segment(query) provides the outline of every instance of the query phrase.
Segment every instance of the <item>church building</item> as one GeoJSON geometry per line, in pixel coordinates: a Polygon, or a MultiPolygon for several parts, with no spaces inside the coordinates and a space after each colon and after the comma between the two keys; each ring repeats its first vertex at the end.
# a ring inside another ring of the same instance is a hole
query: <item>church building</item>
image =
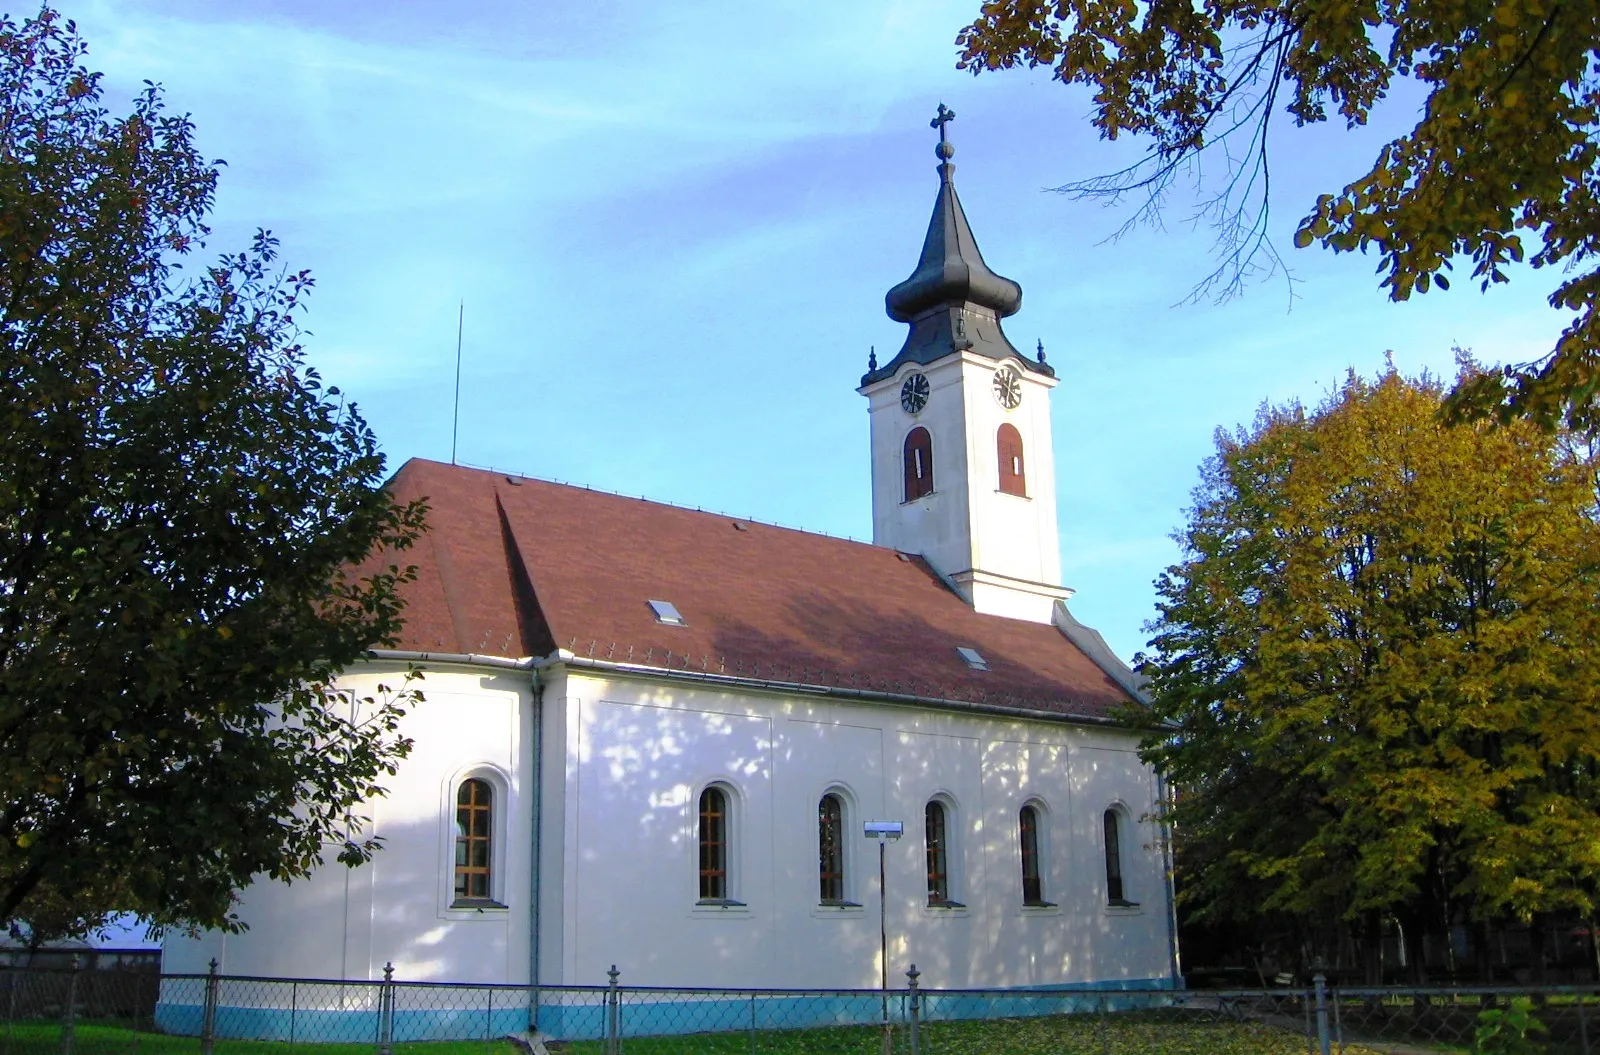
{"type": "Polygon", "coordinates": [[[425,669],[424,696],[403,721],[416,747],[369,812],[384,849],[356,870],[329,865],[304,882],[250,886],[237,906],[248,932],[166,940],[165,970],[202,972],[214,956],[225,975],[377,980],[391,963],[396,980],[603,986],[614,963],[624,985],[765,988],[875,988],[880,982],[879,896],[885,912],[890,985],[915,963],[924,987],[1122,988],[1179,985],[1166,844],[1151,817],[1163,792],[1117,712],[1140,703],[1140,679],[1070,613],[1061,577],[1050,403],[1058,379],[1043,355],[1018,352],[1001,325],[1021,307],[1021,286],[986,266],[958,197],[941,108],[937,197],[915,269],[886,295],[887,314],[909,328],[902,348],[858,380],[870,423],[873,541],[871,545],[571,486],[414,458],[390,481],[395,500],[427,499],[430,530],[403,559],[416,565],[401,642],[343,676],[355,698],[399,685],[409,664],[425,669]],[[869,821],[901,823],[904,836],[886,844],[883,890],[869,821]]]}

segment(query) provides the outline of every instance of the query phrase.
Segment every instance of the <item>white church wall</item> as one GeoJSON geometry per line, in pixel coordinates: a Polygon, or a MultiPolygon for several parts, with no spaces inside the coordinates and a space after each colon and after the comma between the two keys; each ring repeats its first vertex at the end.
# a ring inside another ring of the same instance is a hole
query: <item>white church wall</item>
{"type": "MultiPolygon", "coordinates": [[[[235,912],[250,929],[241,935],[206,934],[195,940],[173,934],[164,943],[165,970],[203,972],[213,956],[224,974],[322,978],[376,979],[391,961],[397,978],[412,981],[526,981],[529,970],[531,803],[527,793],[531,678],[527,672],[431,665],[421,686],[425,697],[404,718],[400,731],[415,742],[399,773],[383,782],[389,793],[363,808],[384,845],[371,862],[351,870],[334,861],[339,847],[330,844],[323,865],[309,878],[288,885],[261,880],[241,892],[235,912]],[[495,789],[493,894],[504,907],[452,908],[454,795],[458,782],[469,775],[487,779],[495,789]]],[[[380,683],[397,688],[404,668],[373,663],[346,674],[340,686],[359,697],[375,694],[380,683]]]]}
{"type": "Polygon", "coordinates": [[[563,807],[560,979],[545,965],[546,981],[599,984],[615,962],[629,985],[874,987],[879,979],[876,850],[859,832],[863,818],[902,820],[907,834],[887,855],[891,981],[915,961],[927,986],[1033,986],[1165,980],[1170,974],[1161,858],[1147,832],[1128,840],[1123,869],[1142,902],[1137,908],[1107,909],[1098,823],[1106,806],[1122,804],[1136,826],[1153,805],[1153,781],[1132,752],[1133,737],[1120,731],[817,698],[733,692],[572,669],[562,682],[568,795],[563,807]],[[711,780],[734,791],[732,896],[745,904],[726,908],[697,907],[697,797],[711,780]],[[834,787],[847,801],[847,894],[860,908],[819,906],[817,804],[834,787]],[[964,909],[928,906],[923,834],[923,806],[936,795],[951,806],[953,897],[964,909]],[[1017,820],[1022,804],[1041,805],[1048,908],[1023,907],[1017,820]]]}

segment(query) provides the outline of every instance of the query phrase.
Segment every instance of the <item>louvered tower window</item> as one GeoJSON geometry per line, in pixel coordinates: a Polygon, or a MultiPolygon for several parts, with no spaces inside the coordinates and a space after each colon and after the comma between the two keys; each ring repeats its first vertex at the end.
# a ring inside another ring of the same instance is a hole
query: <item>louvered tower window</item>
{"type": "Polygon", "coordinates": [[[999,490],[1004,493],[1023,497],[1027,494],[1022,440],[1019,432],[1011,423],[1003,423],[997,431],[997,448],[999,475],[999,490]]]}
{"type": "Polygon", "coordinates": [[[931,434],[919,425],[906,435],[903,452],[904,488],[905,502],[933,493],[934,485],[931,434]]]}

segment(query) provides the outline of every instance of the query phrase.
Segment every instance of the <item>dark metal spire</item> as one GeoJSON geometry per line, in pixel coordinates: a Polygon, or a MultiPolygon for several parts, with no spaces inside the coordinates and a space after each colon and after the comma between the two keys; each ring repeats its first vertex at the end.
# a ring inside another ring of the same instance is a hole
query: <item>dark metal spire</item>
{"type": "Polygon", "coordinates": [[[1022,288],[1015,282],[992,271],[984,261],[953,185],[953,148],[946,129],[956,114],[941,103],[931,125],[941,136],[936,147],[940,185],[918,263],[910,276],[887,292],[886,311],[893,320],[910,324],[910,332],[899,353],[882,368],[868,373],[862,384],[893,374],[905,362],[929,363],[966,349],[996,359],[1013,358],[1028,369],[1051,374],[1052,368],[1023,356],[1007,341],[999,321],[1017,312],[1021,306],[1022,288]]]}

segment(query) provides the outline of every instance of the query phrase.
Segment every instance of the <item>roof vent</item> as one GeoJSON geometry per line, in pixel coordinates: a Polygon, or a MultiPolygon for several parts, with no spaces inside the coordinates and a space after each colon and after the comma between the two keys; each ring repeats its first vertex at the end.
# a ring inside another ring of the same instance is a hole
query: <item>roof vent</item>
{"type": "Polygon", "coordinates": [[[675,626],[687,626],[686,621],[672,602],[657,600],[648,600],[648,604],[660,624],[675,626]]]}
{"type": "Polygon", "coordinates": [[[748,530],[747,526],[743,523],[739,521],[733,521],[732,525],[735,530],[743,532],[748,530]]]}
{"type": "Polygon", "coordinates": [[[897,552],[896,555],[899,561],[909,563],[912,559],[910,555],[904,552],[897,552]]]}
{"type": "Polygon", "coordinates": [[[986,661],[978,651],[972,648],[963,646],[956,648],[957,653],[970,669],[981,671],[988,671],[989,667],[986,661]]]}

